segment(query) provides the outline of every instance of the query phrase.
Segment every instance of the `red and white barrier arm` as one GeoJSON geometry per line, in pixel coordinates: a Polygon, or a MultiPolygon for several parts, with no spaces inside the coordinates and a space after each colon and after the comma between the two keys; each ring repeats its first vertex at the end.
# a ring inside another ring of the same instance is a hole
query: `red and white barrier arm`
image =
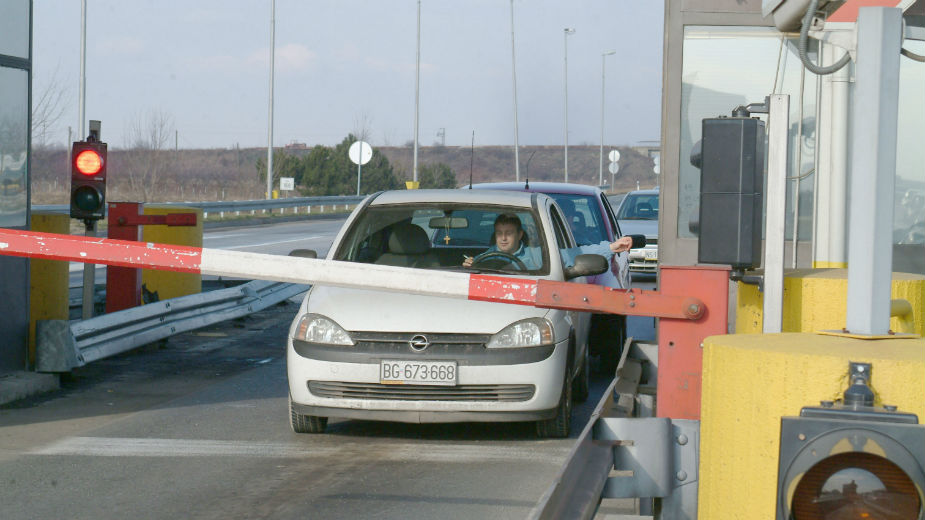
{"type": "Polygon", "coordinates": [[[688,319],[698,319],[703,313],[703,304],[699,299],[665,295],[652,291],[626,291],[591,285],[446,271],[417,269],[369,264],[172,245],[5,229],[0,228],[0,255],[78,262],[274,281],[390,291],[453,298],[576,310],[688,319]]]}

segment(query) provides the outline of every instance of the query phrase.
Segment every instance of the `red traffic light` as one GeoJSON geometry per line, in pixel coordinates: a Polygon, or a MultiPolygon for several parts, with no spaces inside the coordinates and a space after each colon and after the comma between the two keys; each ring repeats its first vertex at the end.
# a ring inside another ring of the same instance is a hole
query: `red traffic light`
{"type": "Polygon", "coordinates": [[[101,155],[97,151],[88,149],[80,152],[75,159],[75,164],[77,171],[84,175],[91,176],[100,172],[103,167],[103,160],[101,155]]]}

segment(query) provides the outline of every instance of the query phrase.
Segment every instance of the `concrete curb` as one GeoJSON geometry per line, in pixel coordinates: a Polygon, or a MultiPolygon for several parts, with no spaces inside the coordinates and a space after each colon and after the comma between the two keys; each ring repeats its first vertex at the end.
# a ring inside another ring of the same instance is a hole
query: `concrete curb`
{"type": "Polygon", "coordinates": [[[38,394],[59,389],[59,378],[56,374],[21,371],[10,373],[0,374],[0,405],[5,404],[38,394]]]}

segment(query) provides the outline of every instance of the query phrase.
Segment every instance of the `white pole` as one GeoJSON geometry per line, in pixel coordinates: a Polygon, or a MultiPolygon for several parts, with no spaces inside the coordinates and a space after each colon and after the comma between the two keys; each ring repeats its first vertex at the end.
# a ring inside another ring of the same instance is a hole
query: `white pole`
{"type": "Polygon", "coordinates": [[[267,170],[267,179],[266,198],[271,200],[272,196],[273,166],[273,145],[274,107],[273,103],[274,87],[275,51],[275,0],[271,0],[270,39],[270,69],[269,86],[268,131],[267,170]]]}
{"type": "Polygon", "coordinates": [[[768,134],[768,164],[765,231],[763,318],[763,333],[779,333],[782,329],[783,281],[785,230],[785,211],[788,164],[789,95],[770,95],[768,134]]]}
{"type": "Polygon", "coordinates": [[[567,64],[568,48],[567,44],[569,35],[574,34],[575,30],[574,28],[564,28],[564,83],[565,87],[564,92],[565,119],[564,124],[564,182],[568,183],[568,68],[567,64]]]}
{"type": "Polygon", "coordinates": [[[86,20],[87,0],[82,0],[81,7],[81,30],[80,53],[80,73],[79,96],[79,111],[78,136],[80,141],[85,140],[86,134],[85,120],[86,82],[86,20]]]}
{"type": "Polygon", "coordinates": [[[518,134],[519,136],[518,123],[517,92],[516,79],[515,43],[514,30],[514,9],[513,0],[510,0],[511,22],[512,57],[513,102],[514,106],[514,145],[515,167],[515,181],[519,181],[519,145],[518,134]]]}
{"type": "Polygon", "coordinates": [[[603,153],[604,131],[604,127],[605,115],[604,110],[605,88],[605,72],[606,56],[615,54],[615,49],[602,53],[602,67],[601,112],[600,153],[599,178],[599,186],[603,184],[603,153]]]}
{"type": "Polygon", "coordinates": [[[421,0],[417,1],[417,33],[416,56],[415,96],[415,110],[414,133],[413,168],[413,181],[417,182],[418,178],[418,157],[419,135],[419,99],[420,53],[421,39],[420,35],[421,23],[421,0]]]}

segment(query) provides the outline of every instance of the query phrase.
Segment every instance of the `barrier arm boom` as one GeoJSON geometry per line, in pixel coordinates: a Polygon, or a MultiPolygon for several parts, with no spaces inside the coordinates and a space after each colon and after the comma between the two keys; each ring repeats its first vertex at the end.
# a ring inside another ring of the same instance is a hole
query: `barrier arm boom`
{"type": "Polygon", "coordinates": [[[4,255],[99,264],[114,266],[161,270],[305,284],[313,284],[388,291],[541,307],[695,320],[703,314],[704,306],[700,300],[690,297],[663,295],[655,291],[616,290],[600,286],[459,272],[450,272],[214,249],[5,229],[0,228],[0,254],[4,255]]]}

